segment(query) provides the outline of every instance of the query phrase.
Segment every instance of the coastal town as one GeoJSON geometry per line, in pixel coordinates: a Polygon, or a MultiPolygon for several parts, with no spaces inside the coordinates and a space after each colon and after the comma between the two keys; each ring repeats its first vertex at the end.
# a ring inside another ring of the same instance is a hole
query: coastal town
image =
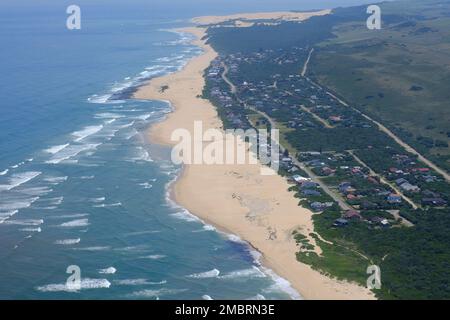
{"type": "Polygon", "coordinates": [[[398,144],[355,108],[350,107],[333,93],[306,76],[307,62],[312,52],[310,48],[293,47],[288,50],[268,50],[246,54],[242,53],[219,56],[206,72],[207,85],[204,93],[216,106],[225,128],[242,129],[275,127],[280,130],[281,148],[284,152],[280,157],[281,173],[292,185],[291,189],[300,200],[300,204],[318,213],[326,214],[328,209],[339,210],[341,214],[329,227],[334,228],[343,228],[355,223],[364,223],[370,228],[410,227],[414,225],[414,212],[418,209],[447,209],[450,196],[447,183],[443,177],[398,144]]]}

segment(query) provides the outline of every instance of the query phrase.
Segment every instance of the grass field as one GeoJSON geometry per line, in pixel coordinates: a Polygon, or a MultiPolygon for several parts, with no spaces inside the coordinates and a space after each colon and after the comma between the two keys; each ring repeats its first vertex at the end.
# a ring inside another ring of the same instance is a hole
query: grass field
{"type": "Polygon", "coordinates": [[[420,151],[429,156],[441,166],[450,172],[450,150],[448,146],[450,142],[450,91],[448,87],[450,80],[450,1],[424,0],[411,5],[413,1],[403,2],[381,4],[383,25],[381,30],[370,30],[366,28],[365,21],[357,21],[338,24],[333,30],[336,38],[320,43],[310,65],[310,72],[313,77],[351,102],[358,108],[384,123],[420,151]]]}

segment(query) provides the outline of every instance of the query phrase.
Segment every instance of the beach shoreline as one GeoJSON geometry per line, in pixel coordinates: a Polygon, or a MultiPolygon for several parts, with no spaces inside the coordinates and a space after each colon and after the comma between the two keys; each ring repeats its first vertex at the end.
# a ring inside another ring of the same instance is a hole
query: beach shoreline
{"type": "MultiPolygon", "coordinates": [[[[295,254],[299,249],[292,235],[293,231],[301,232],[315,245],[314,239],[309,234],[314,232],[312,217],[313,212],[298,205],[298,201],[288,189],[289,185],[285,179],[277,175],[269,176],[261,176],[261,164],[252,165],[248,164],[240,165],[185,165],[177,178],[170,186],[170,197],[178,204],[203,221],[216,227],[220,231],[238,236],[261,254],[261,263],[282,278],[287,280],[294,289],[305,299],[374,299],[373,294],[367,289],[352,283],[331,279],[314,270],[309,266],[297,261],[295,254]]],[[[222,129],[222,124],[213,105],[207,100],[200,98],[205,82],[203,75],[204,71],[217,56],[213,48],[205,42],[206,28],[191,27],[177,30],[193,34],[196,38],[192,43],[202,48],[204,52],[199,56],[195,57],[179,72],[153,79],[137,89],[133,98],[140,99],[169,101],[173,111],[161,122],[154,125],[149,129],[148,136],[151,142],[168,146],[174,145],[170,138],[175,129],[184,128],[193,133],[194,121],[202,121],[205,128],[222,129]]],[[[320,247],[316,246],[317,253],[321,254],[320,247]]]]}

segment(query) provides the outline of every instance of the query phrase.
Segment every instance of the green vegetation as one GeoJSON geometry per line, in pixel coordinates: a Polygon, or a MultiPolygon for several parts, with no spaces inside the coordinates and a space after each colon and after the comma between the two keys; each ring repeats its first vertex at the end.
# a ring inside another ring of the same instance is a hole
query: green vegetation
{"type": "Polygon", "coordinates": [[[275,26],[231,27],[209,29],[209,42],[220,54],[207,78],[204,96],[214,102],[225,128],[270,126],[260,112],[270,117],[280,130],[280,141],[304,167],[300,168],[288,162],[283,163],[280,173],[294,183],[294,175],[317,177],[345,202],[350,208],[359,210],[360,216],[348,218],[343,225],[336,220],[345,216],[345,207],[329,191],[313,183],[307,186],[298,181],[290,188],[301,205],[320,213],[313,215],[316,234],[311,234],[323,252],[317,255],[307,237],[298,232],[292,233],[299,247],[298,260],[325,274],[366,285],[366,268],[374,263],[381,267],[382,289],[373,291],[381,299],[450,299],[450,191],[448,183],[360,114],[357,109],[386,125],[402,139],[444,168],[449,168],[450,153],[448,149],[450,109],[446,108],[450,97],[445,87],[450,77],[443,65],[449,65],[450,31],[450,0],[382,2],[383,31],[369,31],[366,27],[366,6],[336,9],[333,15],[313,18],[301,24],[289,22],[275,26]],[[310,79],[298,75],[312,46],[316,49],[310,64],[310,79]],[[227,76],[236,87],[237,93],[233,93],[222,78],[224,65],[230,69],[227,76]],[[341,105],[328,91],[346,100],[352,107],[341,105]],[[441,205],[429,204],[428,198],[441,199],[441,205]],[[403,189],[405,181],[418,190],[403,189]]]}
{"type": "Polygon", "coordinates": [[[333,29],[334,37],[321,43],[311,61],[310,76],[344,97],[358,108],[386,125],[408,143],[450,172],[450,153],[448,132],[450,115],[450,94],[446,85],[450,80],[450,69],[443,67],[450,64],[450,18],[448,14],[450,7],[450,1],[434,0],[409,0],[405,1],[386,2],[381,4],[383,24],[382,29],[376,31],[368,30],[360,19],[337,24],[333,29]]]}

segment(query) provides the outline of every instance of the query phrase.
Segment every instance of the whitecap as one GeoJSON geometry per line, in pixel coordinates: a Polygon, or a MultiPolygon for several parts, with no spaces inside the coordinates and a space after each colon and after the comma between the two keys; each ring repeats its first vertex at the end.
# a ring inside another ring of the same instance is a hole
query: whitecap
{"type": "Polygon", "coordinates": [[[106,251],[111,249],[111,247],[109,246],[90,246],[92,247],[75,248],[74,249],[74,250],[85,251],[106,251]]]}
{"type": "Polygon", "coordinates": [[[113,267],[109,267],[107,268],[98,270],[99,273],[102,274],[115,274],[117,270],[117,269],[113,267]]]}
{"type": "Polygon", "coordinates": [[[27,232],[35,232],[39,233],[42,232],[42,229],[39,227],[35,228],[24,228],[20,229],[20,231],[27,232]]]}
{"type": "Polygon", "coordinates": [[[224,279],[239,279],[246,278],[244,279],[251,278],[264,278],[267,276],[260,269],[255,266],[251,268],[233,271],[225,274],[219,277],[219,278],[224,279]]]}
{"type": "Polygon", "coordinates": [[[59,177],[47,177],[43,179],[45,181],[55,185],[63,182],[67,180],[68,178],[68,176],[61,176],[59,177]]]}
{"type": "Polygon", "coordinates": [[[200,220],[195,216],[191,214],[186,210],[181,210],[183,211],[180,211],[169,215],[175,218],[189,222],[199,222],[200,220]]]}
{"type": "Polygon", "coordinates": [[[57,240],[56,239],[55,244],[60,245],[72,245],[80,243],[81,239],[79,238],[75,238],[77,239],[71,239],[57,240]]]}
{"type": "Polygon", "coordinates": [[[122,206],[122,203],[120,202],[116,202],[118,203],[105,204],[93,205],[93,207],[100,208],[109,207],[113,207],[122,206]]]}
{"type": "Polygon", "coordinates": [[[39,199],[39,197],[34,197],[30,198],[13,198],[4,200],[4,202],[0,203],[0,211],[11,211],[18,210],[30,207],[31,205],[39,199]]]}
{"type": "Polygon", "coordinates": [[[135,121],[131,121],[130,123],[123,125],[122,125],[118,128],[123,129],[128,128],[134,125],[135,123],[135,121]]]}
{"type": "Polygon", "coordinates": [[[44,150],[46,152],[51,154],[55,154],[61,151],[70,145],[71,144],[67,144],[69,143],[61,145],[56,145],[44,150]]]}
{"type": "Polygon", "coordinates": [[[9,178],[9,184],[0,185],[0,191],[4,191],[4,190],[8,191],[18,187],[23,184],[35,178],[41,174],[41,172],[34,171],[30,171],[28,172],[18,173],[9,178]]]}
{"type": "Polygon", "coordinates": [[[265,273],[267,273],[275,283],[262,291],[270,293],[273,292],[284,292],[288,294],[291,298],[295,300],[299,300],[302,299],[302,298],[298,292],[291,286],[290,282],[274,273],[271,269],[264,268],[265,273]]]}
{"type": "Polygon", "coordinates": [[[110,98],[111,98],[112,94],[99,95],[95,94],[88,98],[88,102],[90,103],[101,104],[107,103],[110,98]]]}
{"type": "Polygon", "coordinates": [[[124,279],[122,280],[116,280],[115,279],[114,284],[121,285],[137,286],[142,285],[160,285],[165,284],[168,282],[165,280],[163,280],[159,282],[152,282],[146,279],[124,279]]]}
{"type": "Polygon", "coordinates": [[[4,221],[4,224],[12,225],[29,226],[36,226],[40,225],[44,223],[44,220],[42,219],[23,219],[21,220],[8,220],[4,221]]]}
{"type": "Polygon", "coordinates": [[[103,112],[105,113],[99,113],[95,115],[95,118],[102,119],[117,119],[125,117],[124,115],[115,113],[107,112],[103,112]]]}
{"type": "Polygon", "coordinates": [[[60,226],[61,227],[69,228],[80,227],[84,227],[89,225],[88,219],[78,219],[74,220],[62,223],[60,226]]]}
{"type": "Polygon", "coordinates": [[[203,295],[202,298],[204,300],[213,300],[213,298],[211,296],[207,295],[203,295]]]}
{"type": "Polygon", "coordinates": [[[50,160],[46,161],[46,163],[51,164],[58,164],[62,162],[70,159],[85,151],[94,150],[99,146],[102,144],[83,144],[85,145],[80,145],[70,146],[62,151],[54,155],[50,160]]]}
{"type": "Polygon", "coordinates": [[[152,114],[150,113],[151,114],[146,114],[138,116],[137,118],[144,121],[148,120],[150,118],[152,114]]]}
{"type": "Polygon", "coordinates": [[[26,163],[24,162],[26,161],[21,161],[23,162],[20,162],[16,164],[11,166],[12,169],[16,169],[26,163]]]}
{"type": "Polygon", "coordinates": [[[135,246],[130,246],[119,248],[113,249],[117,251],[130,252],[141,252],[149,249],[147,245],[137,245],[135,246]]]}
{"type": "Polygon", "coordinates": [[[161,296],[178,294],[189,290],[185,289],[170,289],[162,288],[164,289],[154,290],[150,290],[150,289],[138,291],[134,292],[127,296],[134,297],[158,298],[161,296]]]}
{"type": "Polygon", "coordinates": [[[153,185],[147,182],[143,183],[139,183],[140,186],[144,187],[144,189],[149,189],[153,187],[153,185]]]}
{"type": "MultiPolygon", "coordinates": [[[[95,279],[85,278],[80,280],[80,290],[88,289],[109,288],[111,284],[107,279],[95,279]]],[[[61,284],[47,284],[49,285],[40,286],[35,289],[42,292],[58,292],[62,291],[67,292],[75,292],[79,291],[73,285],[61,284]]]]}
{"type": "Polygon", "coordinates": [[[138,258],[145,259],[157,260],[167,257],[164,255],[160,255],[156,254],[154,255],[142,256],[138,258]]]}
{"type": "Polygon", "coordinates": [[[6,175],[9,171],[9,169],[6,169],[0,172],[0,176],[6,175]]]}
{"type": "Polygon", "coordinates": [[[32,187],[20,190],[22,195],[36,196],[40,196],[44,195],[53,191],[54,190],[50,188],[45,186],[46,187],[32,187]]]}
{"type": "Polygon", "coordinates": [[[200,278],[198,279],[205,278],[216,278],[219,276],[220,272],[218,269],[213,269],[205,272],[192,274],[187,276],[189,278],[200,278]]]}
{"type": "Polygon", "coordinates": [[[216,228],[214,226],[210,225],[204,225],[203,228],[205,231],[216,231],[216,228]]]}
{"type": "Polygon", "coordinates": [[[12,210],[14,211],[0,212],[0,224],[7,220],[8,219],[13,216],[17,213],[18,213],[18,210],[12,210]]]}
{"type": "Polygon", "coordinates": [[[73,141],[79,142],[92,135],[99,132],[99,131],[103,129],[103,125],[98,125],[94,126],[87,126],[81,130],[80,131],[76,131],[72,133],[72,137],[73,136],[77,138],[73,141]]]}
{"type": "Polygon", "coordinates": [[[50,204],[54,205],[58,205],[62,204],[62,203],[64,199],[64,197],[63,196],[59,196],[61,197],[57,197],[48,199],[46,200],[49,201],[50,204]]]}

